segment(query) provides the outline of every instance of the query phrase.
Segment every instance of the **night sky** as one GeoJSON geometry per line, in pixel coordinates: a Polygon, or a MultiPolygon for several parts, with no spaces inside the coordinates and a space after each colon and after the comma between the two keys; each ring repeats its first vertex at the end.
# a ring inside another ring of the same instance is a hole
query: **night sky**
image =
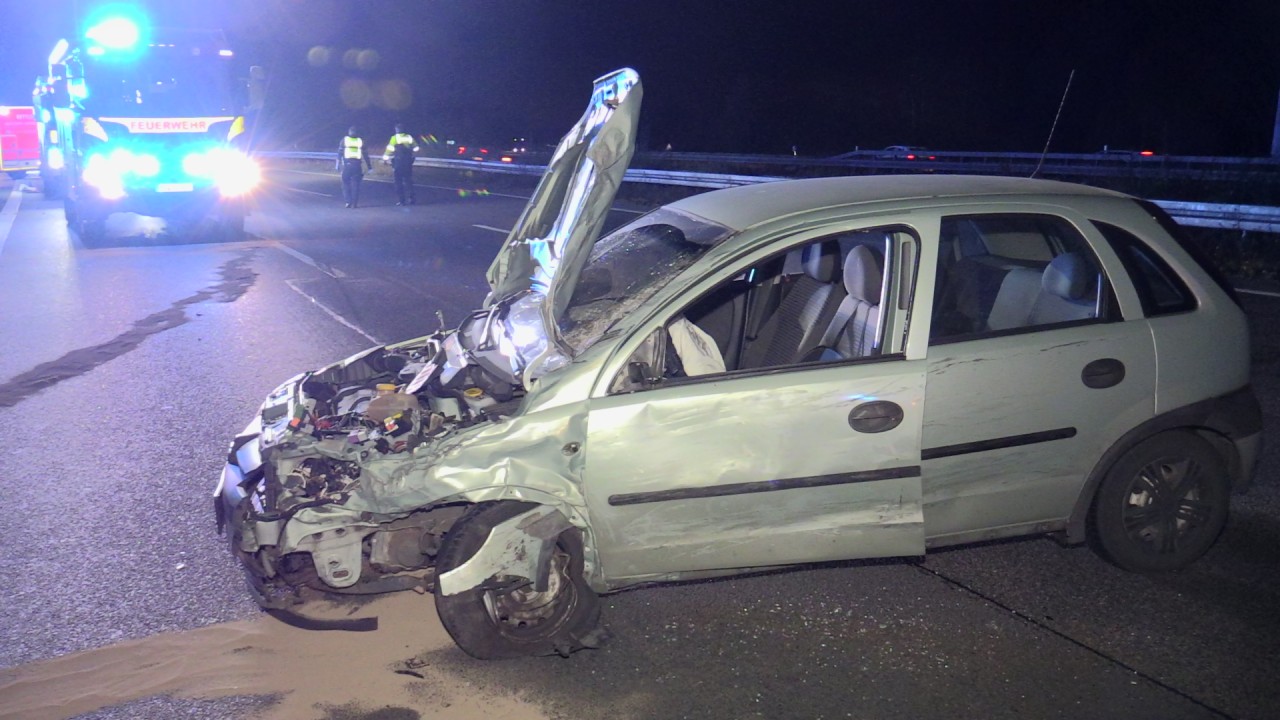
{"type": "MultiPolygon", "coordinates": [[[[272,85],[262,128],[264,145],[327,150],[353,122],[369,137],[389,136],[397,119],[413,132],[489,144],[524,135],[535,145],[554,143],[584,109],[593,78],[620,66],[636,67],[645,85],[641,149],[725,152],[827,154],[899,143],[939,150],[1038,151],[1043,147],[1070,73],[1075,72],[1051,151],[1092,152],[1104,146],[1189,155],[1266,155],[1270,147],[1280,87],[1280,0],[970,0],[721,1],[443,0],[155,0],[147,4],[163,23],[225,28],[239,46],[240,56],[268,67],[272,85]]],[[[93,0],[0,0],[0,104],[28,104],[30,87],[55,41],[93,0]]]]}

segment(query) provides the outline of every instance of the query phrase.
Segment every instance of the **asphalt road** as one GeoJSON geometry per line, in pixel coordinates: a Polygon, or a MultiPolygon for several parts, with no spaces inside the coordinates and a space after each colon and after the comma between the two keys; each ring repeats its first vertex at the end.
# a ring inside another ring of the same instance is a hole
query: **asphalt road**
{"type": "MultiPolygon", "coordinates": [[[[113,247],[86,249],[64,229],[60,206],[25,192],[0,217],[0,349],[0,558],[6,571],[0,620],[0,669],[152,635],[254,617],[259,614],[213,527],[209,496],[228,441],[278,381],[377,343],[420,335],[437,327],[437,309],[452,326],[484,296],[484,271],[525,201],[518,193],[420,184],[418,206],[397,208],[389,184],[367,182],[360,209],[343,209],[335,176],[302,168],[278,172],[249,222],[250,240],[230,245],[185,244],[180,239],[123,238],[113,247]]],[[[947,549],[922,561],[849,562],[719,581],[643,588],[604,598],[604,618],[615,638],[603,649],[559,658],[478,664],[451,647],[427,659],[479,692],[519,690],[551,716],[641,718],[944,718],[1280,718],[1280,712],[1280,426],[1280,297],[1244,295],[1254,334],[1254,381],[1266,412],[1267,446],[1253,489],[1236,499],[1226,534],[1204,560],[1178,575],[1142,576],[1121,572],[1086,550],[1033,539],[947,549]]],[[[94,712],[92,718],[254,717],[268,699],[189,700],[160,697],[94,712]]],[[[397,715],[347,714],[343,718],[431,717],[426,706],[397,715]]],[[[609,219],[616,224],[635,215],[624,207],[609,219]]]]}

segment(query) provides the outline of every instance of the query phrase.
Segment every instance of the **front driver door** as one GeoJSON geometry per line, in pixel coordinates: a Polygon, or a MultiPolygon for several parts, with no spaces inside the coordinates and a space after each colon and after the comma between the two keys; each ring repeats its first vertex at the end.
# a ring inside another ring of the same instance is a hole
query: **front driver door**
{"type": "Polygon", "coordinates": [[[913,281],[917,246],[913,234],[896,232],[885,297],[891,310],[884,313],[883,350],[874,356],[727,372],[665,383],[646,389],[591,400],[585,473],[586,497],[603,572],[611,580],[675,572],[753,567],[863,557],[924,554],[920,459],[925,359],[908,357],[905,345],[906,302],[899,303],[899,276],[913,281]],[[906,273],[895,271],[899,255],[908,257],[906,273]],[[898,420],[879,417],[896,411],[898,420]]]}

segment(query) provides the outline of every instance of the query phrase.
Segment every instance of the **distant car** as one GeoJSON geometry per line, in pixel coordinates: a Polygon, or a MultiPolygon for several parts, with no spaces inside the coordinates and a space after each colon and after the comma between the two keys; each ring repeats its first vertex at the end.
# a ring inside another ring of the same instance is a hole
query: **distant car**
{"type": "Polygon", "coordinates": [[[1206,553],[1225,525],[1231,492],[1247,486],[1260,448],[1261,411],[1251,388],[1247,323],[1231,293],[1184,245],[1173,222],[1155,205],[1117,193],[1078,185],[1017,178],[913,175],[822,178],[749,185],[696,195],[659,208],[601,237],[601,229],[634,149],[642,85],[633,70],[597,79],[587,112],[557,148],[543,179],[488,272],[489,298],[457,328],[370,350],[286,381],[271,393],[233,443],[214,498],[219,520],[261,606],[286,611],[310,592],[364,594],[403,589],[432,590],[442,624],[462,649],[478,659],[561,653],[598,645],[599,594],[643,583],[721,576],[760,568],[858,558],[922,555],[938,547],[1022,535],[1054,534],[1069,544],[1089,541],[1117,566],[1143,572],[1179,569],[1206,553]]]}
{"type": "Polygon", "coordinates": [[[1150,150],[1139,150],[1117,149],[1104,145],[1099,154],[1113,157],[1136,158],[1145,158],[1155,156],[1155,152],[1150,150]]]}
{"type": "Polygon", "coordinates": [[[900,159],[913,160],[922,159],[933,160],[937,158],[924,147],[899,145],[893,145],[885,148],[876,156],[882,159],[900,159]]]}
{"type": "Polygon", "coordinates": [[[518,154],[510,149],[504,150],[482,145],[456,145],[455,158],[480,162],[494,162],[511,163],[516,161],[518,154]]]}

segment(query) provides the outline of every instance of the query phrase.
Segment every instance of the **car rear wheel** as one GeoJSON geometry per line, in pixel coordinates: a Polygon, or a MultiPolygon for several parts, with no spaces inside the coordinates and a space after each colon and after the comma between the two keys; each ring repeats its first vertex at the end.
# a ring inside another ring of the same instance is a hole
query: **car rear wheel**
{"type": "MultiPolygon", "coordinates": [[[[574,527],[560,534],[550,560],[550,570],[546,591],[538,591],[526,580],[513,577],[496,577],[482,587],[447,596],[436,591],[436,607],[442,624],[462,650],[476,659],[498,659],[534,655],[567,654],[594,644],[592,640],[599,618],[599,600],[583,579],[583,554],[581,532],[574,527]]],[[[460,566],[472,557],[486,541],[495,526],[530,509],[532,505],[514,502],[478,504],[460,518],[445,536],[437,562],[437,572],[440,576],[460,566]]]]}
{"type": "Polygon", "coordinates": [[[1140,572],[1170,571],[1182,568],[1199,558],[1212,546],[1225,525],[1228,512],[1230,485],[1228,474],[1221,458],[1209,443],[1187,430],[1161,434],[1143,441],[1122,455],[1105,477],[1099,489],[1092,512],[1094,538],[1104,556],[1124,569],[1140,572]]]}

